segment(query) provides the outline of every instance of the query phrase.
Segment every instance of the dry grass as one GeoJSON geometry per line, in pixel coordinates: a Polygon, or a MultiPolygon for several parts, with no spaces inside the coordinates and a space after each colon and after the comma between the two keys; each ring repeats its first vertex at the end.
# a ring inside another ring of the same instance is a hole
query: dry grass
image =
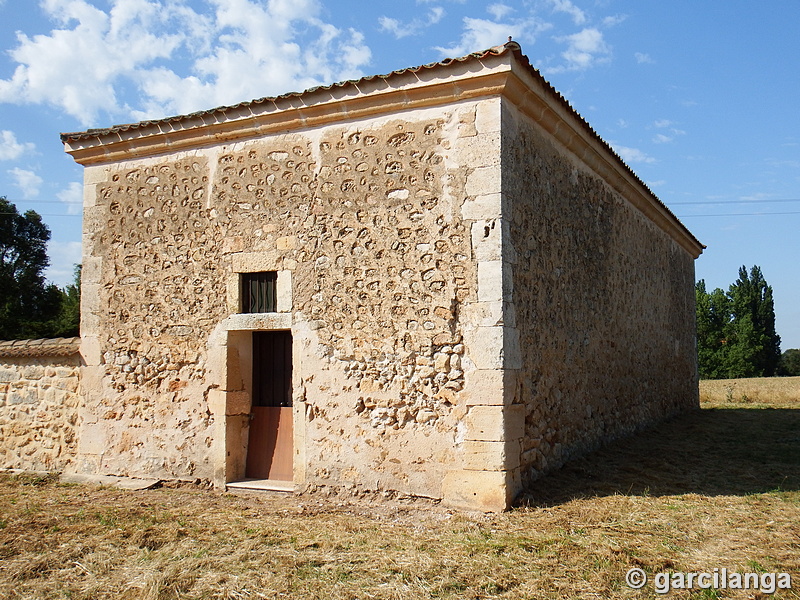
{"type": "MultiPolygon", "coordinates": [[[[634,565],[649,571],[707,571],[723,567],[744,571],[787,571],[793,575],[795,591],[779,591],[774,598],[800,598],[800,403],[771,408],[725,402],[684,416],[580,460],[543,481],[521,507],[502,515],[460,514],[424,500],[394,501],[372,498],[295,497],[276,494],[231,495],[189,488],[165,488],[137,492],[62,484],[47,478],[0,475],[0,598],[138,599],[201,598],[447,599],[478,598],[656,598],[651,584],[641,592],[628,589],[623,576],[634,565]]],[[[683,591],[671,592],[670,599],[767,598],[753,591],[683,591]]]]}
{"type": "Polygon", "coordinates": [[[719,405],[738,403],[748,404],[752,403],[768,405],[773,407],[784,406],[800,406],[800,377],[774,377],[770,378],[758,378],[719,380],[704,380],[700,382],[700,397],[701,403],[719,405]]]}

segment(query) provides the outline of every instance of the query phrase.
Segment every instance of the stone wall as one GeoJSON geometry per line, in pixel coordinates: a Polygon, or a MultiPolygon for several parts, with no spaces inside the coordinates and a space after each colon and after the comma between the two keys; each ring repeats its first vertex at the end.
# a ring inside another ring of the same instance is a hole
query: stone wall
{"type": "Polygon", "coordinates": [[[549,85],[512,43],[456,60],[175,118],[62,136],[70,153],[85,167],[81,403],[77,470],[86,473],[210,480],[220,487],[245,475],[250,424],[255,330],[292,331],[293,481],[296,489],[389,490],[441,498],[452,505],[504,510],[524,485],[575,454],[697,402],[693,320],[693,259],[703,248],[549,85]],[[276,312],[240,315],[243,273],[276,272],[276,312]]]}
{"type": "MultiPolygon", "coordinates": [[[[499,98],[340,124],[166,156],[86,168],[82,327],[86,360],[80,458],[82,472],[227,481],[241,477],[249,414],[249,330],[290,327],[294,337],[295,481],[300,487],[339,486],[391,490],[440,497],[446,473],[463,468],[467,405],[488,403],[488,398],[470,400],[463,387],[479,368],[501,368],[502,338],[484,336],[493,314],[482,305],[476,249],[500,244],[481,219],[488,206],[499,201],[499,98]],[[249,319],[239,314],[238,273],[277,270],[279,282],[291,281],[278,317],[249,319]]],[[[480,388],[502,397],[502,385],[480,388]]]]}
{"type": "Polygon", "coordinates": [[[79,353],[80,338],[63,339],[29,340],[0,342],[0,468],[58,472],[68,471],[74,468],[77,446],[79,372],[81,361],[79,353]]]}
{"type": "Polygon", "coordinates": [[[513,384],[511,402],[525,406],[525,424],[520,457],[523,480],[528,484],[542,473],[557,467],[572,456],[682,410],[698,406],[695,354],[693,257],[619,194],[511,105],[503,106],[503,186],[510,238],[502,251],[507,272],[505,323],[520,337],[518,363],[510,365],[513,384]]]}

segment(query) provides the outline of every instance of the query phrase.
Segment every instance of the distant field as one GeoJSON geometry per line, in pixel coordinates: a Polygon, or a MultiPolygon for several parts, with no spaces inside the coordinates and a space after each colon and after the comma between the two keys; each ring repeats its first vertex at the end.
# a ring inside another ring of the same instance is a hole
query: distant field
{"type": "Polygon", "coordinates": [[[134,600],[221,599],[422,600],[667,598],[685,600],[800,598],[800,402],[796,402],[798,378],[787,380],[722,382],[705,382],[703,407],[574,462],[539,483],[513,511],[498,515],[456,512],[424,499],[295,496],[270,493],[235,495],[188,487],[133,491],[60,483],[53,477],[0,475],[0,599],[134,600]],[[712,572],[716,569],[744,573],[789,572],[794,588],[766,595],[754,590],[677,589],[664,596],[655,594],[654,577],[669,572],[712,572]],[[631,568],[642,569],[650,579],[641,592],[628,587],[624,576],[631,568]]]}
{"type": "Polygon", "coordinates": [[[770,378],[757,378],[722,380],[701,380],[700,385],[700,402],[706,404],[722,405],[734,403],[747,404],[759,403],[774,406],[796,405],[800,409],[800,377],[772,377],[770,378]]]}

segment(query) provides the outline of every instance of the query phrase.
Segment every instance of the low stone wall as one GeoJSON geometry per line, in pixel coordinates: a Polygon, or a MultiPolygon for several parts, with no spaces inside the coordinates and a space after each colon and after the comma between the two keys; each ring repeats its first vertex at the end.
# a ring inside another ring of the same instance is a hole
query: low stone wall
{"type": "Polygon", "coordinates": [[[0,341],[0,468],[61,472],[68,470],[75,458],[77,447],[77,425],[79,400],[80,338],[41,340],[0,341]]]}

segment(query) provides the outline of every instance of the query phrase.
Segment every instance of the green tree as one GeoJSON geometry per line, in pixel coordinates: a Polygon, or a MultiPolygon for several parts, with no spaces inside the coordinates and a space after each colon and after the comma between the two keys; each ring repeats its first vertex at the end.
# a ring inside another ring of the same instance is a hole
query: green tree
{"type": "Polygon", "coordinates": [[[718,288],[709,294],[706,290],[705,280],[699,280],[696,285],[697,333],[698,369],[701,378],[708,379],[724,378],[727,374],[727,348],[731,317],[731,304],[730,300],[724,291],[718,288]]]}
{"type": "Polygon", "coordinates": [[[759,267],[754,265],[748,274],[746,267],[741,266],[737,281],[730,287],[729,294],[732,303],[731,342],[729,360],[729,377],[759,377],[775,375],[780,361],[780,337],[776,334],[773,292],[772,287],[767,284],[759,267]]]}
{"type": "Polygon", "coordinates": [[[800,376],[800,349],[787,349],[781,356],[781,360],[779,364],[778,374],[784,376],[800,376]]]}
{"type": "Polygon", "coordinates": [[[50,230],[35,211],[30,210],[21,215],[15,205],[7,200],[5,196],[0,196],[0,339],[19,339],[77,335],[78,330],[80,289],[77,284],[61,290],[56,286],[46,282],[43,273],[49,262],[46,245],[50,238],[50,230]]]}
{"type": "Polygon", "coordinates": [[[755,266],[748,272],[744,265],[739,271],[739,278],[730,287],[727,293],[717,287],[712,293],[707,292],[704,280],[700,280],[696,285],[698,368],[701,377],[710,379],[771,376],[776,374],[780,358],[780,339],[775,330],[775,314],[772,288],[767,283],[759,267],[755,266]]]}
{"type": "Polygon", "coordinates": [[[73,337],[79,335],[80,315],[80,287],[81,265],[76,265],[74,272],[74,279],[73,283],[60,290],[61,298],[60,309],[55,319],[53,320],[50,335],[54,337],[73,337]]]}
{"type": "Polygon", "coordinates": [[[26,211],[24,215],[19,213],[15,205],[4,197],[0,197],[0,339],[39,337],[49,329],[47,323],[58,312],[61,302],[61,294],[56,286],[45,282],[43,271],[49,263],[45,246],[50,238],[50,230],[35,211],[26,211]]]}

